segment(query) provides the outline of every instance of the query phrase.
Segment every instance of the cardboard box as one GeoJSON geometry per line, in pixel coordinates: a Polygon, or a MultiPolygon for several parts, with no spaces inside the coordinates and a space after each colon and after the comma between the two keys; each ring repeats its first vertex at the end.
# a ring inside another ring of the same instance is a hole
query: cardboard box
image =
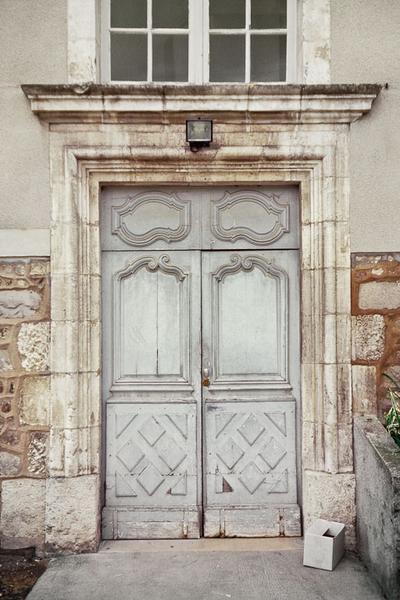
{"type": "Polygon", "coordinates": [[[343,556],[344,552],[345,538],[345,525],[341,523],[319,519],[317,519],[305,533],[303,565],[331,571],[335,568],[343,556]]]}

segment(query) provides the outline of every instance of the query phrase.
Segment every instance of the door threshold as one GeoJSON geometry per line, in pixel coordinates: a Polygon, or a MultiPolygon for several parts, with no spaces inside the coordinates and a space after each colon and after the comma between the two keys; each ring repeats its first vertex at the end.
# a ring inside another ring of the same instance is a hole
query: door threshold
{"type": "Polygon", "coordinates": [[[211,552],[215,551],[224,552],[241,552],[248,551],[252,552],[267,551],[276,551],[295,550],[302,549],[303,545],[303,539],[290,537],[279,537],[275,538],[210,538],[190,539],[184,540],[180,539],[162,540],[113,540],[100,542],[99,552],[104,553],[154,552],[193,552],[204,551],[211,552]]]}

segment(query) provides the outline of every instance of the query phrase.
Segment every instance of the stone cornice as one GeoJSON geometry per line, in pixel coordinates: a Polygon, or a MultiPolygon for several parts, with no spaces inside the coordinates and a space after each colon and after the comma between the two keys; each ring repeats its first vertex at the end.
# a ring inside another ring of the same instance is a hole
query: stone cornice
{"type": "Polygon", "coordinates": [[[52,123],[128,123],[144,119],[151,120],[185,114],[208,115],[217,117],[222,114],[229,115],[231,119],[250,116],[254,119],[275,123],[350,123],[369,111],[382,86],[378,84],[340,84],[318,85],[277,84],[261,85],[208,85],[204,86],[182,85],[100,85],[94,84],[72,85],[23,85],[22,89],[30,102],[32,111],[45,121],[52,123]]]}

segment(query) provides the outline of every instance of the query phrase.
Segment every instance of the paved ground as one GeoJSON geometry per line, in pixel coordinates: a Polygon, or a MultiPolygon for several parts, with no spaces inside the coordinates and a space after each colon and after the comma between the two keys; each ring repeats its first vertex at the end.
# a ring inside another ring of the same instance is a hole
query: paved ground
{"type": "Polygon", "coordinates": [[[333,572],[324,571],[303,567],[301,540],[211,540],[144,542],[120,542],[104,543],[99,554],[73,556],[55,559],[28,596],[28,600],[260,600],[379,600],[383,598],[362,565],[352,557],[345,558],[333,572]]]}

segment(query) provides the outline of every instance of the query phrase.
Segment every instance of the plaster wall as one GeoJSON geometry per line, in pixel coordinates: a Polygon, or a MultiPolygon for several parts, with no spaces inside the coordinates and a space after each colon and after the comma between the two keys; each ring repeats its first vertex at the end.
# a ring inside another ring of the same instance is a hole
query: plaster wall
{"type": "Polygon", "coordinates": [[[48,149],[48,126],[42,124],[32,113],[20,86],[28,81],[38,83],[61,82],[66,80],[67,62],[67,0],[37,0],[33,3],[25,0],[1,0],[0,39],[0,54],[1,58],[0,77],[0,153],[0,228],[45,228],[49,226],[49,172],[48,149]]]}
{"type": "Polygon", "coordinates": [[[331,81],[337,83],[377,82],[389,84],[389,88],[382,91],[372,113],[352,125],[350,148],[350,176],[351,194],[350,207],[351,229],[351,252],[398,252],[400,245],[398,234],[400,227],[399,192],[400,186],[400,172],[398,166],[400,162],[400,72],[399,68],[400,52],[400,37],[398,31],[400,20],[400,3],[396,0],[331,0],[331,81]]]}

